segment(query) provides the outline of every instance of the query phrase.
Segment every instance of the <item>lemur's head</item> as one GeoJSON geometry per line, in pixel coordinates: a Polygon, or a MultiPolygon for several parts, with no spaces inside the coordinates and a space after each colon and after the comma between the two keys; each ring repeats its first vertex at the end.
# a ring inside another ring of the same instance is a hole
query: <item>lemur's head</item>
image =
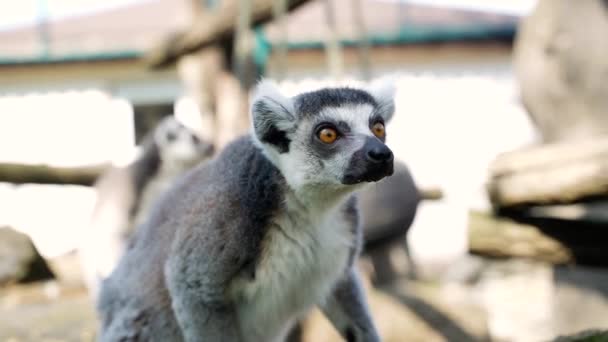
{"type": "Polygon", "coordinates": [[[154,142],[158,149],[159,155],[164,164],[173,164],[177,167],[191,166],[201,161],[211,157],[214,149],[212,144],[202,140],[189,128],[183,125],[172,116],[167,116],[158,124],[154,130],[153,135],[154,142]]]}
{"type": "Polygon", "coordinates": [[[367,90],[350,88],[326,88],[289,97],[283,96],[272,82],[263,81],[258,86],[252,102],[252,121],[255,140],[269,158],[281,171],[292,188],[298,188],[314,186],[342,188],[365,182],[377,181],[393,173],[393,153],[385,144],[386,135],[385,126],[394,114],[394,83],[387,81],[373,83],[367,90]]]}

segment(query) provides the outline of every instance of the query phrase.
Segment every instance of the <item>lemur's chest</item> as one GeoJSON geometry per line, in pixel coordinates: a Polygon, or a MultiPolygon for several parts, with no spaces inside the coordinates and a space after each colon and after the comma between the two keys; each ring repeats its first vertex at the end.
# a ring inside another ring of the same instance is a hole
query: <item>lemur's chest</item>
{"type": "Polygon", "coordinates": [[[317,221],[304,215],[283,214],[272,221],[262,245],[262,251],[256,267],[254,279],[240,284],[238,310],[242,329],[262,340],[269,340],[274,337],[264,334],[281,333],[276,331],[286,328],[289,322],[316,304],[324,300],[346,268],[354,238],[352,227],[338,214],[317,221]]]}

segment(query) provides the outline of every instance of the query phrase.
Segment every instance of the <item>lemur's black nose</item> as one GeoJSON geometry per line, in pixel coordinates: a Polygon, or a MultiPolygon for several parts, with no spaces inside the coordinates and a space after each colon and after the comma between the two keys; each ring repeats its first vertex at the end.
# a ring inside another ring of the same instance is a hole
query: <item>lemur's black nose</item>
{"type": "Polygon", "coordinates": [[[372,162],[377,163],[390,162],[393,158],[393,154],[391,150],[384,144],[380,142],[375,142],[369,148],[367,152],[367,159],[372,162]]]}
{"type": "Polygon", "coordinates": [[[375,182],[393,174],[393,165],[394,157],[392,152],[380,139],[373,137],[368,137],[362,148],[356,151],[352,156],[348,167],[344,175],[342,182],[344,184],[355,184],[363,182],[375,182]]]}

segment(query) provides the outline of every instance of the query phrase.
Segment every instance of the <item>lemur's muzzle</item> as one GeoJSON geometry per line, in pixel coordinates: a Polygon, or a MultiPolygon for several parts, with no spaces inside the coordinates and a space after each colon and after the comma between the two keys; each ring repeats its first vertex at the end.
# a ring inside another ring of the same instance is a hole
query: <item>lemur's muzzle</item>
{"type": "Polygon", "coordinates": [[[369,137],[366,141],[363,147],[353,154],[348,167],[342,180],[342,184],[355,184],[363,182],[373,182],[378,181],[385,177],[393,174],[393,163],[394,157],[392,151],[379,139],[369,137]]]}

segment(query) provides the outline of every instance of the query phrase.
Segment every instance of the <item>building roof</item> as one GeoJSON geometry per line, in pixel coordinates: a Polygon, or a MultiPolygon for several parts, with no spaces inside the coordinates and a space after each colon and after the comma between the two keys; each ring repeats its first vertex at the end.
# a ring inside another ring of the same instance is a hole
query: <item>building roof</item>
{"type": "MultiPolygon", "coordinates": [[[[418,43],[441,41],[491,39],[512,39],[519,17],[510,15],[445,7],[440,7],[385,0],[360,0],[364,21],[369,37],[374,44],[418,43]]],[[[290,13],[286,26],[289,48],[312,48],[322,46],[327,30],[323,2],[313,1],[290,13]]],[[[360,38],[358,33],[351,0],[333,0],[339,37],[347,44],[356,44],[360,38]]],[[[274,21],[264,27],[264,34],[272,46],[280,41],[280,28],[274,21]]]]}
{"type": "MultiPolygon", "coordinates": [[[[48,24],[48,44],[46,49],[38,25],[28,25],[0,32],[0,65],[63,63],[104,60],[139,58],[146,52],[162,47],[161,42],[168,42],[167,37],[176,36],[182,31],[186,37],[197,25],[190,25],[193,16],[189,9],[189,0],[140,0],[123,6],[53,21],[48,24]]],[[[395,44],[461,40],[512,39],[518,17],[502,14],[447,7],[438,7],[401,1],[381,0],[361,0],[364,21],[373,44],[395,44]]],[[[323,1],[309,1],[290,13],[287,23],[287,35],[290,48],[322,48],[326,29],[323,1]]],[[[340,37],[345,44],[357,44],[359,40],[353,15],[352,0],[333,0],[340,37]]],[[[279,27],[273,22],[264,25],[259,36],[271,47],[280,41],[279,27]]]]}
{"type": "Polygon", "coordinates": [[[48,48],[45,49],[39,26],[30,24],[16,28],[0,31],[0,64],[22,64],[53,63],[136,58],[155,44],[162,37],[185,28],[190,21],[186,0],[150,0],[131,3],[127,5],[77,16],[52,20],[48,24],[48,48]]]}

